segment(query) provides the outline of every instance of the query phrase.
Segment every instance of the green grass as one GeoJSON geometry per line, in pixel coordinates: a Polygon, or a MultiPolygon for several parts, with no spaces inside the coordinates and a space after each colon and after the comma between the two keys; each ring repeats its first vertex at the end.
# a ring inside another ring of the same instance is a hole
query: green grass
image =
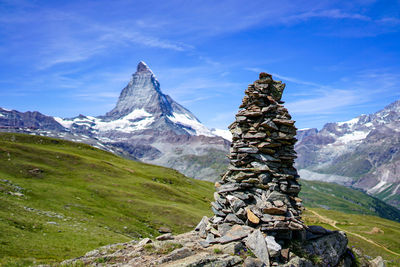
{"type": "Polygon", "coordinates": [[[36,136],[0,133],[0,264],[27,261],[34,257],[37,263],[57,261],[81,255],[97,247],[108,244],[157,235],[157,227],[168,226],[175,233],[185,232],[193,228],[204,215],[210,215],[209,205],[214,189],[211,183],[188,178],[173,170],[127,160],[83,144],[36,136]]]}
{"type": "MultiPolygon", "coordinates": [[[[373,241],[378,244],[383,246],[396,253],[400,254],[400,223],[399,223],[374,216],[355,214],[349,214],[336,211],[317,208],[311,208],[318,213],[337,222],[336,226],[346,231],[358,234],[373,241]]],[[[388,261],[388,266],[400,266],[400,257],[368,242],[354,235],[347,233],[347,237],[349,238],[349,247],[360,249],[365,254],[373,258],[377,256],[381,256],[388,261]]],[[[328,229],[337,230],[307,210],[303,215],[306,223],[310,225],[320,225],[328,229]]]]}
{"type": "MultiPolygon", "coordinates": [[[[5,133],[0,133],[0,266],[26,266],[36,264],[57,262],[82,255],[89,251],[104,245],[158,235],[157,229],[161,226],[168,226],[175,233],[185,232],[192,229],[204,215],[211,216],[210,203],[214,189],[212,183],[190,179],[171,169],[131,161],[83,144],[43,137],[5,133]]],[[[395,250],[399,250],[399,223],[371,216],[357,215],[353,213],[377,215],[385,206],[363,193],[337,185],[314,182],[303,181],[302,196],[307,207],[328,207],[332,210],[318,209],[318,211],[343,222],[343,228],[369,232],[375,224],[385,233],[371,234],[370,238],[395,250]]],[[[349,235],[352,244],[360,248],[369,255],[374,256],[380,254],[386,259],[394,259],[383,251],[377,250],[370,244],[349,235]]],[[[312,216],[306,213],[306,217],[313,221],[312,216]]]]}
{"type": "Polygon", "coordinates": [[[322,182],[301,180],[302,188],[300,195],[306,207],[322,208],[350,213],[370,215],[374,215],[393,220],[400,221],[400,211],[392,206],[387,204],[379,199],[368,195],[363,192],[352,189],[337,184],[322,182]]]}

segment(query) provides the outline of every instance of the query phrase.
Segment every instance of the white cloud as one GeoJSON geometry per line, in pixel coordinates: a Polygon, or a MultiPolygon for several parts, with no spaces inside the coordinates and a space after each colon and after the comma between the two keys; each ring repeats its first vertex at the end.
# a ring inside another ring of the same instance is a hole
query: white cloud
{"type": "Polygon", "coordinates": [[[314,114],[324,114],[335,113],[339,110],[345,107],[364,102],[364,98],[352,91],[340,90],[335,89],[335,90],[330,89],[323,92],[323,94],[310,99],[304,99],[296,101],[286,103],[286,106],[290,112],[297,115],[314,114]]]}

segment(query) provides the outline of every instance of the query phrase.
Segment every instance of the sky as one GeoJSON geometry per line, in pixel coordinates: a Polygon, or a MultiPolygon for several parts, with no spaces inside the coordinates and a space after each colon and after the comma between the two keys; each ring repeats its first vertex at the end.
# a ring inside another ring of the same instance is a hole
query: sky
{"type": "Polygon", "coordinates": [[[354,0],[350,1],[298,0],[263,1],[159,0],[68,1],[0,0],[0,107],[22,111],[38,111],[44,114],[68,118],[81,114],[93,116],[102,115],[113,108],[121,91],[129,81],[139,61],[145,61],[158,78],[163,92],[190,110],[208,127],[224,129],[233,121],[248,84],[256,80],[260,71],[271,73],[273,77],[286,83],[283,99],[298,128],[320,128],[327,122],[345,121],[362,114],[373,113],[400,98],[400,1],[354,0]]]}

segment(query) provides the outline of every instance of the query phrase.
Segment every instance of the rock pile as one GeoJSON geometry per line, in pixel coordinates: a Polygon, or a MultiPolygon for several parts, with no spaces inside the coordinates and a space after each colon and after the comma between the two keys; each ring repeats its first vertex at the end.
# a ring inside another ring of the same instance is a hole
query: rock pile
{"type": "Polygon", "coordinates": [[[216,183],[215,201],[211,203],[214,216],[209,219],[205,216],[196,228],[203,240],[200,245],[207,247],[216,244],[225,244],[238,241],[252,251],[261,262],[266,265],[284,264],[290,261],[289,249],[295,244],[309,245],[315,248],[317,243],[326,239],[333,245],[332,254],[328,257],[324,256],[324,263],[333,266],[337,265],[346,250],[347,239],[344,233],[336,233],[331,236],[332,232],[318,227],[308,227],[301,221],[302,202],[298,195],[301,188],[298,182],[299,176],[293,165],[297,154],[294,150],[296,127],[281,99],[285,84],[279,81],[273,81],[271,74],[261,73],[259,79],[248,86],[236,119],[229,127],[233,137],[229,156],[230,164],[227,171],[222,177],[221,181],[216,183]]]}
{"type": "Polygon", "coordinates": [[[302,206],[301,199],[297,197],[301,187],[298,182],[299,175],[293,166],[296,155],[294,149],[296,130],[294,122],[286,109],[282,104],[281,98],[285,85],[272,79],[271,75],[261,72],[260,79],[251,84],[245,92],[245,96],[235,121],[229,127],[233,137],[229,156],[230,164],[227,171],[223,176],[221,182],[216,184],[217,190],[214,196],[215,200],[212,204],[212,209],[215,215],[212,219],[213,231],[217,230],[225,223],[233,224],[246,225],[257,228],[281,239],[292,239],[292,231],[301,231],[304,227],[300,217],[302,206]]]}

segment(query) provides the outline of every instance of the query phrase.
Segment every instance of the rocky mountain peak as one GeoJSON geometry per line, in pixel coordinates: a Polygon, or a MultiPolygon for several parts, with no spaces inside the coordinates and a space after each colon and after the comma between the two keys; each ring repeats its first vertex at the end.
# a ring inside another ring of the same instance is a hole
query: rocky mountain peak
{"type": "Polygon", "coordinates": [[[117,119],[125,116],[136,110],[142,110],[151,114],[160,114],[171,115],[171,104],[166,95],[163,94],[160,89],[160,84],[151,70],[142,60],[137,67],[137,71],[132,76],[130,81],[126,87],[122,90],[115,108],[106,114],[106,117],[113,119],[117,119]]]}
{"type": "Polygon", "coordinates": [[[152,71],[144,61],[140,61],[138,64],[136,73],[143,72],[145,72],[153,74],[153,72],[152,71]]]}

